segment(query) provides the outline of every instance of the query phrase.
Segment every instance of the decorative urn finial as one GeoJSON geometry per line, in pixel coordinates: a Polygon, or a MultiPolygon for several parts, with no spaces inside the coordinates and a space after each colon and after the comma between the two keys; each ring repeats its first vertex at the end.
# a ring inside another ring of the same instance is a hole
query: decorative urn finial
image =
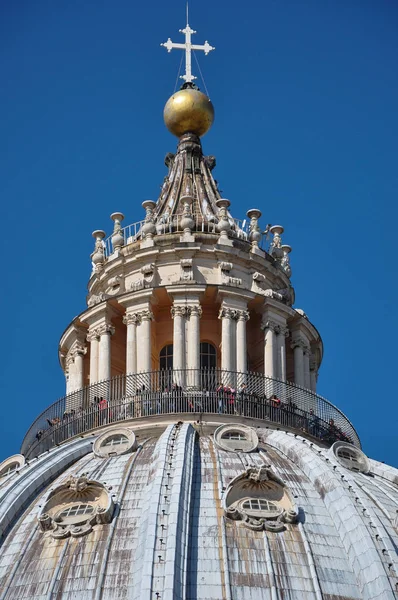
{"type": "Polygon", "coordinates": [[[111,238],[112,240],[112,245],[114,251],[120,250],[124,243],[124,236],[122,231],[121,222],[124,218],[124,214],[120,212],[116,212],[111,214],[110,218],[114,221],[114,228],[113,233],[111,238]]]}

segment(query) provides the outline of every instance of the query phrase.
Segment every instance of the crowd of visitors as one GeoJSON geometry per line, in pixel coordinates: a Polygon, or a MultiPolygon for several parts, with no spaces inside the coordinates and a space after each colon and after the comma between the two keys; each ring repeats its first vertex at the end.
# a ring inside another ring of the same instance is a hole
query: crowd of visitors
{"type": "Polygon", "coordinates": [[[285,427],[301,431],[331,443],[337,440],[352,442],[349,438],[335,423],[332,417],[328,421],[319,417],[316,413],[316,409],[302,410],[290,397],[283,401],[274,393],[268,396],[249,389],[245,382],[236,388],[228,384],[220,384],[211,389],[196,389],[192,387],[185,387],[176,382],[155,392],[150,390],[143,384],[137,389],[114,401],[107,401],[103,396],[94,396],[88,405],[65,411],[61,417],[46,418],[47,425],[37,431],[36,438],[38,442],[45,436],[50,436],[54,444],[96,427],[121,420],[160,414],[192,412],[197,413],[213,413],[244,416],[271,421],[285,427]]]}

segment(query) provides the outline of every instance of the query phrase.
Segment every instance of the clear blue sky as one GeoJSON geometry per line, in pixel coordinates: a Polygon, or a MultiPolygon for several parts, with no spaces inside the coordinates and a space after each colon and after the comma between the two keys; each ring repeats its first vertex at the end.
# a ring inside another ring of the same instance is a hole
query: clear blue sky
{"type": "MultiPolygon", "coordinates": [[[[217,157],[216,177],[235,217],[244,217],[247,208],[261,207],[264,223],[281,223],[285,228],[284,242],[292,245],[293,282],[296,290],[296,307],[303,308],[324,337],[325,354],[319,380],[319,392],[341,408],[357,426],[366,454],[398,467],[396,378],[397,360],[396,256],[398,101],[398,4],[393,0],[272,0],[244,3],[233,0],[208,3],[191,0],[190,25],[197,30],[196,43],[210,42],[217,50],[199,61],[217,114],[213,128],[203,139],[204,151],[217,157]]],[[[129,0],[42,0],[14,2],[5,0],[1,3],[0,33],[1,123],[0,192],[2,211],[2,255],[1,418],[0,459],[18,451],[23,435],[35,416],[64,393],[64,379],[57,358],[58,339],[72,318],[85,308],[86,285],[90,272],[91,232],[96,228],[111,230],[110,213],[123,210],[127,224],[143,218],[142,200],[156,199],[166,170],[163,156],[177,144],[161,122],[164,103],[173,91],[180,58],[180,52],[169,53],[159,45],[169,37],[179,42],[178,29],[185,25],[185,2],[136,2],[129,0]]]]}

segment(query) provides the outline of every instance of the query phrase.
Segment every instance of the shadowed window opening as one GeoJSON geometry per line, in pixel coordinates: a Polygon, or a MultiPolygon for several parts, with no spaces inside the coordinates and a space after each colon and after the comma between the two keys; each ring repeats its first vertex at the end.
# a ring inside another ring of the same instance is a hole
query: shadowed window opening
{"type": "Polygon", "coordinates": [[[160,370],[165,370],[174,368],[173,367],[173,346],[174,345],[170,344],[162,348],[160,352],[159,359],[159,364],[160,370]]]}
{"type": "Polygon", "coordinates": [[[216,368],[217,364],[216,349],[213,345],[207,342],[200,342],[200,369],[212,369],[216,368]]]}

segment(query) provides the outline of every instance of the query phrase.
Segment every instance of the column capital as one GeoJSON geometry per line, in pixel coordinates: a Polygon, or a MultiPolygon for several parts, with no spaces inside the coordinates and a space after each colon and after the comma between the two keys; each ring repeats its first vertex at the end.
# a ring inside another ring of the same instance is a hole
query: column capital
{"type": "Polygon", "coordinates": [[[247,322],[250,318],[250,314],[248,310],[238,310],[237,313],[237,320],[243,321],[247,322]]]}
{"type": "Polygon", "coordinates": [[[279,333],[280,331],[280,324],[277,322],[271,319],[267,318],[263,319],[261,325],[261,329],[264,330],[268,329],[274,332],[275,333],[279,333]]]}
{"type": "Polygon", "coordinates": [[[182,305],[173,305],[171,308],[171,315],[173,319],[177,316],[178,317],[189,316],[191,312],[191,307],[182,305]]]}
{"type": "Polygon", "coordinates": [[[137,313],[139,315],[140,321],[141,322],[146,321],[150,321],[154,320],[154,316],[152,311],[148,309],[144,309],[146,310],[142,310],[137,313]]]}
{"type": "Polygon", "coordinates": [[[290,332],[288,328],[286,327],[280,326],[279,333],[281,336],[286,338],[289,337],[290,332]]]}
{"type": "Polygon", "coordinates": [[[88,333],[86,337],[87,342],[91,342],[99,339],[100,335],[98,331],[98,328],[90,328],[88,333]]]}
{"type": "Polygon", "coordinates": [[[304,339],[300,337],[295,337],[297,338],[293,338],[291,343],[291,347],[293,350],[298,347],[302,348],[303,352],[307,353],[308,352],[310,351],[310,348],[308,344],[304,339]]]}
{"type": "Polygon", "coordinates": [[[123,317],[123,323],[127,326],[131,324],[133,324],[137,325],[141,322],[141,318],[139,313],[135,312],[127,312],[123,317]]]}
{"type": "Polygon", "coordinates": [[[101,336],[107,334],[113,335],[115,332],[115,328],[111,323],[107,322],[105,322],[98,326],[96,330],[98,334],[98,336],[101,336]]]}
{"type": "Polygon", "coordinates": [[[188,311],[188,316],[194,315],[199,317],[200,318],[201,318],[203,311],[201,306],[199,305],[193,304],[195,305],[188,305],[187,308],[189,312],[188,311]]]}
{"type": "Polygon", "coordinates": [[[239,310],[226,307],[221,307],[218,317],[220,319],[226,318],[227,319],[236,320],[238,317],[238,311],[239,310]]]}

